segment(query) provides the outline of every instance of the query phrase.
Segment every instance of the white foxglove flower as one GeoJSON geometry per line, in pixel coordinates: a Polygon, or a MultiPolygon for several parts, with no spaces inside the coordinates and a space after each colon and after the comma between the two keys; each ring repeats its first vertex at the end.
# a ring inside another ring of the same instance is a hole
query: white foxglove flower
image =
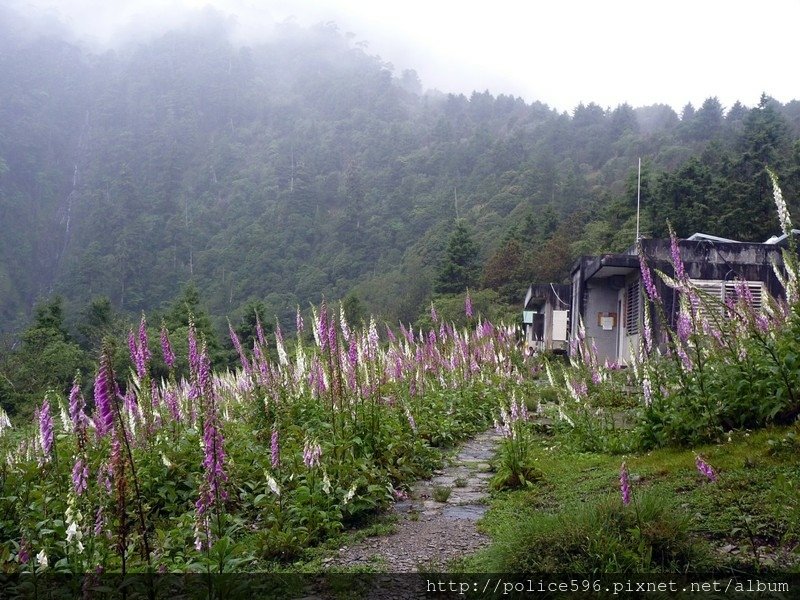
{"type": "Polygon", "coordinates": [[[788,236],[791,236],[792,225],[788,209],[785,201],[783,198],[781,189],[778,183],[777,176],[773,173],[771,169],[767,169],[773,188],[774,199],[776,206],[782,232],[788,236]]]}
{"type": "Polygon", "coordinates": [[[37,562],[41,569],[46,569],[49,565],[48,558],[43,548],[36,556],[37,562]]]}
{"type": "Polygon", "coordinates": [[[70,544],[74,544],[78,552],[82,554],[84,547],[81,541],[82,537],[82,533],[78,527],[77,523],[73,521],[69,526],[66,531],[67,537],[67,542],[70,544]]]}
{"type": "Polygon", "coordinates": [[[267,484],[271,492],[275,494],[276,496],[280,496],[280,490],[278,485],[274,478],[271,475],[267,474],[267,484]]]}
{"type": "Polygon", "coordinates": [[[357,484],[354,484],[352,488],[346,493],[343,499],[343,504],[346,505],[354,496],[356,492],[357,486],[357,484]]]}
{"type": "Polygon", "coordinates": [[[323,477],[323,490],[328,496],[331,492],[331,483],[327,473],[328,472],[324,472],[323,477]]]}
{"type": "Polygon", "coordinates": [[[5,430],[13,428],[12,427],[10,420],[6,412],[0,406],[0,436],[1,438],[5,430]]]}

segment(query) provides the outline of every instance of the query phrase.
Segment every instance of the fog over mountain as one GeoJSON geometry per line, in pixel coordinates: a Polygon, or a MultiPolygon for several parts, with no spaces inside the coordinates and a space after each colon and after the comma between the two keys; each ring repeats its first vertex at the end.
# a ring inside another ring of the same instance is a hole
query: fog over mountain
{"type": "Polygon", "coordinates": [[[489,5],[444,1],[369,2],[362,0],[319,0],[312,2],[225,0],[124,0],[108,3],[97,0],[6,0],[8,5],[52,27],[56,25],[93,44],[94,48],[115,47],[128,41],[144,41],[172,29],[200,22],[216,11],[237,43],[254,44],[274,36],[274,24],[290,21],[305,27],[331,22],[399,70],[416,69],[425,87],[465,94],[483,90],[514,95],[569,111],[580,103],[595,102],[606,108],[626,102],[636,106],[664,102],[679,110],[689,101],[698,106],[706,97],[717,96],[727,110],[738,100],[753,106],[765,90],[784,103],[799,95],[793,73],[793,23],[800,21],[800,5],[790,0],[769,0],[754,7],[715,0],[699,3],[683,0],[671,3],[669,9],[628,1],[605,4],[585,0],[551,3],[529,3],[516,0],[500,0],[489,5]]]}

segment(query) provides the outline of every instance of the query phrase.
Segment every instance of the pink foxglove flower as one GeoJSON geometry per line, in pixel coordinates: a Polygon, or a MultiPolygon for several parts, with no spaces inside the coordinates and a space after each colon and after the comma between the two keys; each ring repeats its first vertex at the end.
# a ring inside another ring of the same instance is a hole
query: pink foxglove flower
{"type": "Polygon", "coordinates": [[[246,356],[237,334],[228,320],[230,338],[233,346],[236,350],[245,373],[250,374],[252,369],[252,365],[246,356]]]}
{"type": "Polygon", "coordinates": [[[77,432],[82,428],[85,423],[85,416],[84,412],[85,402],[78,383],[78,378],[76,377],[71,388],[69,398],[69,413],[70,419],[73,425],[73,430],[77,432]]]}
{"type": "Polygon", "coordinates": [[[190,315],[189,321],[188,336],[188,354],[190,370],[190,374],[196,377],[200,367],[200,356],[198,350],[196,330],[193,319],[190,315]]]}
{"type": "Polygon", "coordinates": [[[328,323],[327,304],[323,298],[320,309],[316,326],[316,330],[318,333],[318,343],[321,351],[324,351],[328,342],[328,323]]]}
{"type": "Polygon", "coordinates": [[[674,232],[670,226],[670,241],[671,259],[674,269],[675,278],[681,283],[685,283],[687,277],[682,259],[678,242],[678,241],[674,232]]]}
{"type": "Polygon", "coordinates": [[[640,248],[639,255],[640,269],[643,283],[644,283],[645,290],[651,302],[657,302],[660,298],[656,287],[653,280],[651,271],[645,260],[644,256],[640,248]]]}
{"type": "Polygon", "coordinates": [[[49,400],[45,397],[38,415],[42,449],[47,459],[53,454],[54,441],[54,434],[53,423],[50,408],[49,400]]]}
{"type": "Polygon", "coordinates": [[[623,505],[628,506],[631,501],[631,492],[628,469],[626,463],[623,461],[620,471],[620,489],[623,505]]]}
{"type": "Polygon", "coordinates": [[[256,320],[256,334],[258,342],[262,347],[266,347],[267,342],[265,334],[257,311],[255,312],[256,320]]]}
{"type": "Polygon", "coordinates": [[[271,465],[273,469],[279,468],[280,458],[279,435],[277,427],[272,430],[271,441],[271,465]]]}
{"type": "Polygon", "coordinates": [[[699,472],[706,477],[709,481],[714,482],[717,480],[717,475],[714,469],[698,454],[696,457],[696,467],[699,472]]]}
{"type": "Polygon", "coordinates": [[[112,429],[114,420],[113,405],[115,393],[110,362],[110,358],[105,351],[101,357],[100,364],[95,382],[94,391],[95,408],[94,417],[95,426],[98,438],[102,438],[112,429]]]}
{"type": "Polygon", "coordinates": [[[305,466],[310,469],[320,465],[321,449],[318,443],[313,443],[307,440],[306,441],[304,446],[303,459],[305,466]]]}
{"type": "Polygon", "coordinates": [[[138,334],[139,351],[145,364],[149,362],[151,358],[151,353],[149,347],[149,343],[147,331],[147,324],[145,314],[142,312],[138,334]]]}
{"type": "Polygon", "coordinates": [[[28,563],[30,560],[30,549],[27,541],[24,537],[19,541],[18,560],[19,564],[23,565],[28,563]]]}
{"type": "Polygon", "coordinates": [[[173,369],[175,366],[176,357],[171,345],[168,332],[166,326],[162,320],[160,335],[160,340],[163,358],[165,363],[169,369],[173,369]]]}
{"type": "Polygon", "coordinates": [[[471,297],[468,289],[467,294],[465,300],[465,315],[469,318],[473,318],[473,307],[471,297]]]}
{"type": "Polygon", "coordinates": [[[691,333],[691,323],[690,316],[685,312],[681,311],[678,316],[677,323],[677,333],[679,338],[682,343],[686,343],[688,340],[691,333]]]}
{"type": "Polygon", "coordinates": [[[84,461],[82,457],[79,457],[74,464],[71,475],[73,487],[76,495],[79,496],[86,491],[88,483],[89,473],[88,465],[84,461]]]}

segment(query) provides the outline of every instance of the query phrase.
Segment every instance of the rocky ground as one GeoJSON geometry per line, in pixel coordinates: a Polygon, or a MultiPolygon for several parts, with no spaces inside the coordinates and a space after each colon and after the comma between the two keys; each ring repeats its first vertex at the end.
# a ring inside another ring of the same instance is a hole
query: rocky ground
{"type": "Polygon", "coordinates": [[[326,561],[326,567],[331,568],[370,566],[376,571],[387,573],[444,572],[449,561],[471,553],[490,541],[476,529],[476,522],[487,509],[485,501],[488,495],[488,481],[491,477],[489,461],[493,456],[500,438],[493,429],[480,434],[465,444],[443,469],[435,473],[432,479],[416,482],[407,500],[395,504],[392,510],[398,515],[397,532],[387,536],[368,538],[355,545],[341,548],[338,556],[326,561]],[[437,487],[450,489],[450,495],[445,502],[437,501],[435,491],[437,487]]]}

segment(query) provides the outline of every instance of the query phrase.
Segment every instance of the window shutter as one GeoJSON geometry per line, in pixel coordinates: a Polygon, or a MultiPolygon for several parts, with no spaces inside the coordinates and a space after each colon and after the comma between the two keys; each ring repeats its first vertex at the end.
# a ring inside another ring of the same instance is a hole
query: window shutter
{"type": "MultiPolygon", "coordinates": [[[[762,312],[764,304],[763,292],[764,284],[760,282],[747,281],[746,284],[752,300],[751,305],[756,312],[762,312]]],[[[738,297],[737,286],[737,282],[725,282],[725,299],[731,299],[736,301],[738,297]]]]}
{"type": "Polygon", "coordinates": [[[626,311],[625,320],[626,334],[629,336],[637,335],[639,333],[640,311],[640,280],[638,279],[629,285],[626,291],[626,311]]]}
{"type": "MultiPolygon", "coordinates": [[[[718,317],[723,317],[725,313],[725,300],[736,300],[738,296],[736,281],[707,280],[692,280],[691,283],[699,290],[701,298],[698,315],[708,316],[711,311],[718,317]]],[[[764,301],[764,283],[759,281],[747,281],[746,284],[752,298],[752,306],[758,312],[763,311],[764,301]]],[[[694,309],[698,309],[696,300],[693,304],[694,309]]]]}

